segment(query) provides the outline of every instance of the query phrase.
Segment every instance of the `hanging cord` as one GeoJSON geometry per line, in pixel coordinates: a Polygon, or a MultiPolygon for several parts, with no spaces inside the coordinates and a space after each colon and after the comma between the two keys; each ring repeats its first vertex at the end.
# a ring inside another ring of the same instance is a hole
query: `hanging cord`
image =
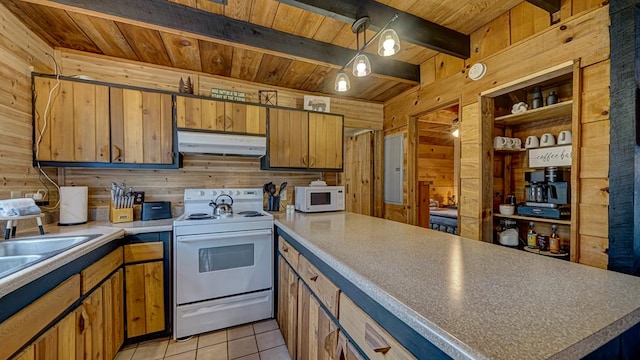
{"type": "MultiPolygon", "coordinates": [[[[58,64],[54,57],[50,53],[45,53],[53,60],[56,82],[54,86],[49,91],[46,105],[42,115],[43,123],[42,129],[37,129],[38,135],[35,147],[35,161],[40,174],[39,179],[40,183],[47,188],[47,195],[50,194],[48,185],[41,178],[44,177],[52,184],[53,184],[59,193],[60,187],[42,168],[38,159],[40,144],[44,134],[48,125],[48,120],[52,97],[54,92],[60,86],[60,76],[58,64]]],[[[56,204],[52,207],[42,207],[48,210],[54,210],[60,205],[60,197],[59,195],[56,204]]],[[[34,101],[38,98],[34,88],[34,101]]],[[[35,122],[33,126],[36,126],[35,122]]]]}

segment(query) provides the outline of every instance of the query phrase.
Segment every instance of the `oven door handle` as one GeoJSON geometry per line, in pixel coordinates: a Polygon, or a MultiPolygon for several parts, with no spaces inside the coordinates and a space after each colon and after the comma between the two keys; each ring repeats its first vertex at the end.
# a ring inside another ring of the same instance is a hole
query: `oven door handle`
{"type": "Polygon", "coordinates": [[[267,230],[245,231],[225,233],[216,233],[204,235],[200,235],[178,236],[177,241],[182,243],[197,242],[211,240],[224,239],[253,236],[271,235],[273,230],[269,229],[267,230]]]}

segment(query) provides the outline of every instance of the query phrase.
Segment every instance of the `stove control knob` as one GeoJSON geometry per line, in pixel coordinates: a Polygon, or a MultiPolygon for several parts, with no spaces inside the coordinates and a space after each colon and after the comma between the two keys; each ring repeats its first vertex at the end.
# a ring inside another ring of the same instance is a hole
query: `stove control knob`
{"type": "Polygon", "coordinates": [[[205,195],[205,191],[199,191],[199,196],[204,196],[205,195]]]}
{"type": "Polygon", "coordinates": [[[242,193],[240,191],[236,191],[236,196],[238,196],[242,193]]]}
{"type": "Polygon", "coordinates": [[[211,193],[212,196],[216,196],[217,195],[217,191],[213,190],[211,193]]]}

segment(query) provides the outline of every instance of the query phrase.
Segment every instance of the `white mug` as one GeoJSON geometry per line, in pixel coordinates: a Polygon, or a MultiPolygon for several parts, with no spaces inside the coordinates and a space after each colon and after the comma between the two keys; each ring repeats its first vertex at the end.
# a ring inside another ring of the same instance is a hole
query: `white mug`
{"type": "Polygon", "coordinates": [[[517,138],[512,138],[513,142],[513,148],[516,149],[521,149],[522,143],[521,139],[517,138]]]}
{"type": "Polygon", "coordinates": [[[539,139],[535,136],[528,136],[525,143],[525,148],[529,149],[530,148],[535,148],[539,147],[539,139]]]}
{"type": "Polygon", "coordinates": [[[563,131],[561,131],[558,135],[557,143],[560,145],[563,144],[571,144],[572,142],[572,135],[571,131],[567,130],[563,131]]]}
{"type": "Polygon", "coordinates": [[[549,133],[544,133],[540,139],[540,145],[541,147],[554,146],[555,144],[555,138],[553,134],[549,133]]]}
{"type": "Polygon", "coordinates": [[[497,135],[494,139],[494,148],[498,149],[502,149],[506,147],[508,142],[506,137],[498,136],[497,135]]]}

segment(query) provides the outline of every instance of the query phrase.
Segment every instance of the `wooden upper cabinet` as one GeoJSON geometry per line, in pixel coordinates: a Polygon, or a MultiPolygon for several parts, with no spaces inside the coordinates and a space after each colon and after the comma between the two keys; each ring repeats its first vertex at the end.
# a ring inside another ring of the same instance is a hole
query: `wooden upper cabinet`
{"type": "Polygon", "coordinates": [[[111,87],[111,121],[112,143],[112,163],[157,164],[174,164],[173,151],[172,98],[169,94],[111,87]]]}
{"type": "Polygon", "coordinates": [[[307,168],[309,163],[308,142],[309,126],[308,117],[308,112],[296,110],[280,109],[271,108],[269,111],[269,167],[297,168],[307,168]]]}
{"type": "Polygon", "coordinates": [[[238,133],[257,134],[266,134],[266,107],[258,105],[222,101],[183,96],[177,96],[176,102],[177,124],[179,128],[216,131],[222,131],[238,133]]]}
{"type": "Polygon", "coordinates": [[[221,101],[203,99],[199,98],[182,96],[176,96],[176,103],[177,125],[180,128],[184,128],[202,130],[225,131],[225,103],[221,101]]]}
{"type": "Polygon", "coordinates": [[[238,103],[227,102],[225,105],[225,131],[253,134],[266,134],[266,108],[262,106],[238,103]]]}
{"type": "Polygon", "coordinates": [[[109,147],[110,142],[109,133],[109,90],[107,86],[74,81],[60,80],[58,85],[56,78],[40,77],[34,77],[34,103],[35,139],[37,146],[36,159],[40,161],[73,162],[110,162],[109,147]]]}
{"type": "Polygon", "coordinates": [[[326,169],[342,169],[343,165],[343,117],[338,115],[315,113],[309,113],[309,168],[326,169]]]}

